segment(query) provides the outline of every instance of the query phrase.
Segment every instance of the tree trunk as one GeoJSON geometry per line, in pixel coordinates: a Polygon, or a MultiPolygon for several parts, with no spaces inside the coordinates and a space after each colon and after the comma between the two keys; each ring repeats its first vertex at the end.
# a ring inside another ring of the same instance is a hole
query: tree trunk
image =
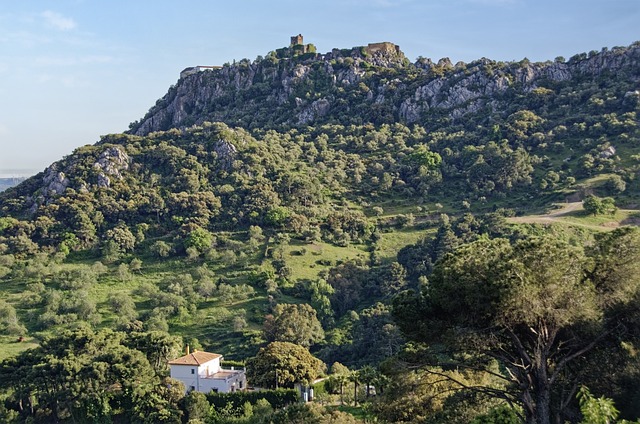
{"type": "MultiPolygon", "coordinates": [[[[525,392],[523,400],[524,400],[526,413],[526,420],[527,424],[551,424],[551,383],[549,378],[547,358],[548,358],[548,352],[547,345],[539,341],[534,351],[532,367],[531,373],[527,375],[530,389],[525,392]]],[[[542,335],[547,333],[541,331],[542,335]]]]}
{"type": "Polygon", "coordinates": [[[357,390],[358,386],[357,381],[354,381],[354,406],[357,406],[357,390]]]}
{"type": "Polygon", "coordinates": [[[536,391],[536,413],[537,417],[536,424],[551,424],[550,396],[550,391],[548,386],[549,385],[545,384],[536,391]]]}

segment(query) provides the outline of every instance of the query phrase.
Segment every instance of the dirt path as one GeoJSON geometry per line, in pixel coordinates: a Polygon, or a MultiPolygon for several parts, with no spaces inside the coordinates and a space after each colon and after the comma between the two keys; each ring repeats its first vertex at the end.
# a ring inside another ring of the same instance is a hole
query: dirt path
{"type": "MultiPolygon", "coordinates": [[[[636,225],[640,226],[640,220],[636,218],[633,219],[627,218],[622,223],[614,220],[609,222],[605,222],[598,224],[593,224],[573,221],[562,218],[574,212],[583,210],[582,202],[570,202],[568,203],[563,203],[561,208],[547,214],[541,215],[532,215],[519,217],[507,218],[510,223],[533,223],[548,224],[557,222],[568,225],[602,231],[610,230],[617,228],[621,225],[636,225]]],[[[625,210],[621,210],[631,213],[638,211],[625,210]]]]}
{"type": "Polygon", "coordinates": [[[547,214],[541,215],[533,215],[518,217],[508,218],[508,221],[514,223],[535,223],[548,224],[556,222],[560,222],[569,225],[598,230],[600,231],[608,229],[612,229],[618,226],[617,222],[615,226],[586,224],[577,222],[569,222],[561,219],[562,217],[579,210],[583,210],[582,202],[571,202],[562,204],[563,206],[559,209],[547,214]]]}
{"type": "Polygon", "coordinates": [[[583,210],[582,203],[583,202],[570,202],[572,203],[567,203],[563,204],[564,206],[558,210],[552,213],[546,215],[542,215],[542,217],[556,218],[557,217],[565,215],[577,210],[583,210]]]}
{"type": "Polygon", "coordinates": [[[509,218],[508,220],[513,223],[546,223],[557,222],[559,218],[572,212],[578,210],[582,210],[582,202],[573,202],[565,204],[559,209],[551,213],[543,215],[532,215],[517,217],[509,218]]]}

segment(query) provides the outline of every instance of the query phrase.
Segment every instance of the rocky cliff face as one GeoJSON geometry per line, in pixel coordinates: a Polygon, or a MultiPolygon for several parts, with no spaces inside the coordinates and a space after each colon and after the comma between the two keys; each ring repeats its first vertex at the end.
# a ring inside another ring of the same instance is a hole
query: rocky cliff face
{"type": "Polygon", "coordinates": [[[129,158],[122,148],[113,146],[115,147],[109,147],[100,154],[97,161],[93,164],[93,168],[97,170],[97,185],[100,187],[109,187],[111,182],[111,178],[121,179],[122,175],[121,171],[126,171],[129,167],[129,158]]]}
{"type": "Polygon", "coordinates": [[[454,65],[446,58],[434,63],[428,59],[420,59],[412,65],[398,48],[356,48],[349,50],[335,50],[324,55],[278,58],[272,55],[263,60],[251,62],[247,60],[215,70],[200,72],[180,79],[140,122],[132,124],[131,133],[144,135],[150,132],[183,127],[208,121],[221,121],[232,125],[251,126],[268,126],[272,124],[301,125],[340,121],[346,113],[362,121],[378,123],[370,110],[383,110],[397,120],[407,123],[421,122],[433,111],[457,119],[486,107],[497,113],[505,108],[504,94],[525,94],[541,86],[586,78],[596,78],[605,74],[615,75],[626,70],[631,84],[640,87],[640,43],[628,47],[576,55],[568,61],[533,63],[526,61],[507,63],[481,59],[468,64],[460,63],[454,65]]]}
{"type": "Polygon", "coordinates": [[[97,147],[85,147],[80,149],[84,154],[70,155],[64,159],[54,163],[45,169],[44,172],[30,179],[34,181],[35,189],[30,198],[31,212],[35,212],[38,206],[47,204],[53,199],[65,193],[68,188],[79,192],[86,193],[110,187],[113,180],[121,180],[129,169],[131,160],[122,146],[99,146],[97,147]],[[90,168],[88,180],[76,178],[84,167],[90,168]]]}

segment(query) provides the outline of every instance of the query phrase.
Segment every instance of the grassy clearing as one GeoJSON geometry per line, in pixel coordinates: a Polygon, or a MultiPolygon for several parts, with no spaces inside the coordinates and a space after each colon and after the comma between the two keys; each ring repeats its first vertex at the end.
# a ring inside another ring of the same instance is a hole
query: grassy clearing
{"type": "Polygon", "coordinates": [[[379,242],[378,242],[380,258],[385,261],[395,261],[398,251],[409,244],[414,244],[421,239],[435,232],[435,228],[431,229],[417,229],[414,227],[408,227],[403,229],[387,232],[381,232],[379,242]]]}
{"type": "Polygon", "coordinates": [[[22,342],[18,341],[18,336],[12,336],[0,335],[0,361],[10,357],[14,356],[27,349],[37,347],[38,345],[38,341],[31,337],[26,337],[22,342]]]}
{"type": "Polygon", "coordinates": [[[349,245],[345,247],[341,247],[322,242],[306,243],[292,241],[291,244],[285,247],[285,258],[287,265],[291,268],[294,279],[305,279],[312,280],[316,279],[321,271],[328,270],[338,262],[359,258],[366,260],[368,255],[364,246],[359,246],[349,245]]]}
{"type": "Polygon", "coordinates": [[[414,214],[416,217],[430,214],[453,213],[459,209],[459,204],[457,208],[456,208],[449,199],[442,199],[441,204],[436,200],[418,205],[414,202],[410,202],[405,199],[394,199],[387,201],[373,204],[365,210],[366,214],[371,217],[375,216],[373,209],[375,207],[381,207],[383,211],[381,215],[382,218],[392,218],[401,214],[414,214]]]}

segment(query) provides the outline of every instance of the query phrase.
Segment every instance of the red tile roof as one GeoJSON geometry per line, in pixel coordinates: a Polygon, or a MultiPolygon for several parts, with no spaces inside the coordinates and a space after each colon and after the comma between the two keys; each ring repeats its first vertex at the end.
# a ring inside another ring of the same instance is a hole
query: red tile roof
{"type": "Polygon", "coordinates": [[[223,355],[201,351],[197,351],[170,361],[169,362],[170,365],[196,365],[198,366],[202,364],[210,361],[217,358],[221,358],[223,355]]]}

